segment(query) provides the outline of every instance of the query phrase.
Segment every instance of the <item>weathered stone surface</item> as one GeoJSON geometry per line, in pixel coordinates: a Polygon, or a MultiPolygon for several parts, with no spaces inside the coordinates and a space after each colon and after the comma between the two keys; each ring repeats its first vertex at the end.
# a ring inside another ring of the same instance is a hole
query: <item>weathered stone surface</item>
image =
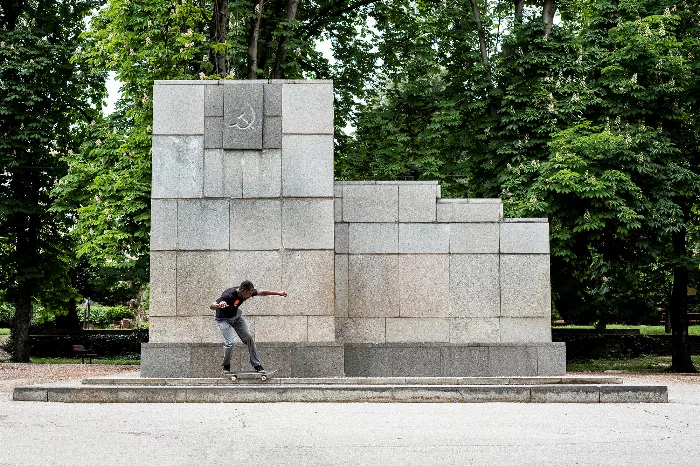
{"type": "Polygon", "coordinates": [[[223,92],[224,88],[223,84],[217,83],[213,84],[209,84],[205,86],[205,117],[215,116],[216,117],[223,117],[224,113],[223,92]]]}
{"type": "Polygon", "coordinates": [[[342,222],[342,198],[338,197],[334,197],[334,221],[337,223],[342,222]]]}
{"type": "Polygon", "coordinates": [[[310,342],[335,342],[335,318],[332,316],[308,316],[308,336],[307,340],[310,342]]]}
{"type": "Polygon", "coordinates": [[[227,250],[229,239],[229,201],[217,199],[180,199],[178,203],[178,248],[182,250],[227,250]]]}
{"type": "Polygon", "coordinates": [[[231,227],[230,250],[278,250],[281,246],[281,230],[282,226],[281,199],[231,199],[231,227]]]}
{"type": "Polygon", "coordinates": [[[464,254],[479,254],[483,253],[492,254],[497,254],[499,251],[499,239],[500,227],[498,223],[450,223],[450,252],[464,254]]]}
{"type": "Polygon", "coordinates": [[[321,251],[301,251],[285,251],[283,257],[283,289],[288,292],[288,297],[283,299],[285,310],[285,315],[311,315],[334,316],[334,254],[333,250],[321,251]]]}
{"type": "Polygon", "coordinates": [[[202,251],[195,252],[177,252],[177,316],[204,316],[213,317],[215,312],[209,309],[209,305],[221,296],[222,291],[232,286],[230,275],[229,253],[225,251],[208,252],[202,251]]]}
{"type": "Polygon", "coordinates": [[[501,342],[506,343],[551,342],[551,317],[503,317],[500,319],[501,333],[501,342]]]}
{"type": "Polygon", "coordinates": [[[386,339],[387,343],[409,342],[449,342],[449,321],[445,318],[386,318],[386,339]]]}
{"type": "Polygon", "coordinates": [[[550,273],[549,255],[506,254],[502,254],[500,275],[501,279],[501,315],[505,317],[551,317],[551,310],[550,273]]]}
{"type": "MultiPolygon", "coordinates": [[[[392,375],[400,374],[407,377],[436,377],[441,375],[441,347],[415,346],[407,346],[402,348],[398,347],[393,350],[391,355],[392,375]]],[[[428,329],[429,336],[434,336],[435,329],[428,329]]],[[[389,337],[389,325],[387,325],[387,337],[389,337]]],[[[392,320],[388,319],[387,324],[392,320]]]]}
{"type": "Polygon", "coordinates": [[[301,342],[308,341],[307,334],[307,316],[256,316],[256,329],[255,338],[257,342],[301,342]]]}
{"type": "Polygon", "coordinates": [[[205,117],[204,145],[205,149],[221,149],[223,146],[223,117],[205,117]]]}
{"type": "Polygon", "coordinates": [[[549,254],[549,224],[540,222],[534,223],[514,222],[505,222],[501,224],[501,252],[505,254],[549,254]]]}
{"type": "Polygon", "coordinates": [[[282,104],[283,130],[284,134],[333,134],[334,128],[333,99],[333,89],[332,84],[307,83],[301,84],[284,84],[282,90],[282,104]]]}
{"type": "Polygon", "coordinates": [[[349,253],[354,254],[393,253],[398,253],[399,231],[399,224],[395,223],[349,223],[349,253]]]}
{"type": "Polygon", "coordinates": [[[343,350],[342,346],[329,343],[330,344],[308,345],[295,345],[292,349],[292,356],[291,361],[293,377],[339,377],[344,375],[344,365],[343,350]]]}
{"type": "Polygon", "coordinates": [[[503,207],[500,199],[439,199],[437,203],[438,222],[461,222],[465,223],[474,222],[499,222],[503,217],[503,207]]]}
{"type": "Polygon", "coordinates": [[[282,84],[264,84],[264,115],[269,116],[282,116],[282,84]]]}
{"type": "Polygon", "coordinates": [[[348,254],[335,254],[335,261],[334,287],[335,293],[335,317],[348,317],[348,301],[349,297],[348,282],[348,254]]]}
{"type": "Polygon", "coordinates": [[[399,222],[436,222],[436,203],[437,197],[436,192],[437,182],[434,184],[399,184],[399,222]]]}
{"type": "Polygon", "coordinates": [[[498,318],[472,318],[467,317],[463,318],[450,319],[450,342],[458,344],[479,343],[498,343],[501,341],[500,334],[500,324],[498,318]]]}
{"type": "MultiPolygon", "coordinates": [[[[277,250],[270,251],[230,251],[231,286],[236,286],[245,280],[251,280],[257,289],[272,290],[282,290],[282,267],[283,261],[281,252],[277,250]]],[[[242,308],[245,315],[284,315],[284,299],[276,296],[270,297],[255,297],[245,302],[242,308]]]]}
{"type": "MultiPolygon", "coordinates": [[[[154,317],[149,320],[149,341],[156,343],[197,343],[201,341],[202,328],[205,320],[200,316],[185,316],[179,315],[176,317],[154,317]]],[[[207,319],[210,325],[213,319],[207,319]]]]}
{"type": "Polygon", "coordinates": [[[399,256],[399,277],[400,317],[418,317],[423,318],[448,317],[450,313],[450,262],[449,255],[420,255],[408,254],[399,256]]]}
{"type": "Polygon", "coordinates": [[[244,198],[278,198],[281,194],[281,150],[270,149],[261,151],[249,151],[241,152],[241,162],[242,194],[244,198]]]}
{"type": "Polygon", "coordinates": [[[488,362],[489,354],[489,348],[486,346],[458,346],[448,346],[441,349],[441,366],[442,370],[441,375],[446,376],[474,376],[481,377],[490,375],[488,362]]]}
{"type": "Polygon", "coordinates": [[[336,254],[348,254],[349,250],[349,224],[345,223],[335,223],[335,236],[334,241],[336,254]]]}
{"type": "Polygon", "coordinates": [[[453,254],[450,259],[450,283],[451,317],[500,317],[499,256],[495,254],[453,254]]]}
{"type": "Polygon", "coordinates": [[[398,255],[349,255],[349,308],[348,313],[350,317],[399,317],[399,282],[398,255]]]}
{"type": "Polygon", "coordinates": [[[343,220],[347,222],[394,222],[398,221],[398,185],[359,184],[345,184],[343,187],[343,220]]]}
{"type": "Polygon", "coordinates": [[[639,387],[631,386],[599,386],[600,403],[668,403],[668,390],[666,386],[643,386],[639,387]]]}
{"type": "Polygon", "coordinates": [[[177,200],[171,199],[152,199],[151,204],[151,226],[150,245],[151,251],[164,250],[173,250],[177,249],[177,224],[178,220],[177,211],[177,200]]]}
{"type": "Polygon", "coordinates": [[[205,86],[187,86],[156,84],[154,88],[153,115],[153,135],[204,135],[204,102],[205,86]]]}
{"type": "Polygon", "coordinates": [[[334,233],[333,210],[334,201],[331,197],[327,199],[284,199],[282,206],[282,246],[286,249],[334,249],[334,233]]]}
{"type": "Polygon", "coordinates": [[[204,197],[214,197],[241,198],[243,193],[242,178],[242,161],[245,154],[243,151],[226,151],[220,149],[216,150],[204,150],[204,197]]]}
{"type": "Polygon", "coordinates": [[[440,254],[449,252],[450,226],[447,224],[425,223],[399,223],[399,253],[419,253],[440,254]]]}
{"type": "Polygon", "coordinates": [[[282,189],[284,197],[333,197],[333,135],[284,135],[282,143],[282,189]]]}
{"type": "Polygon", "coordinates": [[[271,149],[275,148],[278,149],[282,147],[282,122],[281,117],[271,116],[265,116],[263,126],[263,148],[267,149],[271,149]]]}
{"type": "Polygon", "coordinates": [[[543,376],[558,375],[562,375],[566,374],[566,348],[564,343],[559,342],[555,343],[549,343],[538,346],[538,375],[543,376]]]}
{"type": "Polygon", "coordinates": [[[353,343],[384,343],[386,340],[386,318],[338,318],[336,321],[336,340],[340,342],[353,343]]]}
{"type": "Polygon", "coordinates": [[[533,376],[537,375],[537,347],[533,346],[503,345],[505,346],[489,346],[489,375],[494,376],[500,375],[517,376],[533,376]]]}
{"type": "Polygon", "coordinates": [[[152,198],[201,198],[203,194],[203,136],[154,136],[152,152],[152,198]]]}
{"type": "Polygon", "coordinates": [[[569,386],[544,386],[531,388],[531,401],[541,403],[541,402],[552,403],[600,403],[599,386],[569,386]]]}
{"type": "Polygon", "coordinates": [[[224,111],[223,134],[223,148],[228,149],[262,149],[263,129],[263,86],[253,82],[249,83],[241,81],[226,81],[224,85],[224,111]]]}
{"type": "Polygon", "coordinates": [[[176,291],[177,287],[176,264],[176,252],[172,251],[151,251],[150,258],[150,299],[149,316],[172,316],[176,315],[176,291]]]}

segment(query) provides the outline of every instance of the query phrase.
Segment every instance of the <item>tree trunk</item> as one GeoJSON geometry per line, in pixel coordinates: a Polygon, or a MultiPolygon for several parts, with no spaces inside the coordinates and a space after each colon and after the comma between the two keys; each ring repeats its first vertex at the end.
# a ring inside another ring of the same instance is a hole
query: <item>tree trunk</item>
{"type": "MultiPolygon", "coordinates": [[[[229,18],[228,0],[214,0],[213,5],[213,13],[211,23],[210,37],[212,42],[216,44],[222,44],[226,42],[227,34],[227,29],[229,18]]],[[[222,77],[226,76],[228,72],[226,61],[226,52],[217,52],[211,49],[210,54],[210,59],[214,67],[214,74],[218,74],[222,77]]]]}
{"type": "Polygon", "coordinates": [[[515,10],[515,22],[519,24],[522,24],[523,12],[524,4],[524,0],[514,0],[515,10]]]}
{"type": "MultiPolygon", "coordinates": [[[[15,316],[13,320],[12,337],[14,345],[14,351],[12,359],[17,362],[29,362],[30,353],[29,334],[32,316],[32,297],[34,290],[34,278],[25,275],[34,264],[38,262],[37,253],[38,249],[37,240],[39,229],[39,219],[37,215],[18,213],[14,216],[13,224],[16,229],[16,253],[18,258],[17,283],[15,302],[15,316]]],[[[33,195],[35,187],[30,179],[23,179],[19,178],[15,181],[26,188],[29,196],[33,195]]]]}
{"type": "Polygon", "coordinates": [[[29,333],[31,321],[31,285],[27,280],[19,283],[17,294],[15,301],[15,315],[12,324],[12,337],[14,349],[12,356],[12,360],[16,362],[30,362],[30,354],[29,333]]]}
{"type": "Polygon", "coordinates": [[[486,41],[484,32],[480,17],[480,13],[477,5],[475,0],[470,0],[472,8],[476,23],[478,36],[479,40],[482,59],[483,63],[488,63],[488,54],[486,41]]]}
{"type": "MultiPolygon", "coordinates": [[[[283,67],[286,57],[286,44],[288,39],[288,35],[282,35],[279,39],[272,75],[273,79],[280,79],[284,78],[284,71],[283,67]]],[[[289,27],[296,18],[299,2],[299,0],[289,0],[287,6],[285,20],[289,27]]]]}
{"type": "Polygon", "coordinates": [[[255,17],[251,22],[248,38],[247,61],[248,68],[247,79],[254,80],[252,79],[257,79],[258,61],[258,45],[261,19],[263,4],[263,0],[253,0],[255,17]]]}
{"type": "MultiPolygon", "coordinates": [[[[686,230],[684,226],[680,231],[674,233],[672,237],[674,256],[677,262],[674,268],[674,278],[668,318],[671,322],[672,334],[672,359],[671,372],[698,372],[692,362],[688,344],[687,290],[689,282],[689,270],[683,259],[687,256],[686,235],[686,230]]],[[[689,208],[684,207],[684,219],[689,219],[689,208]]]]}
{"type": "Polygon", "coordinates": [[[544,0],[543,11],[543,20],[545,31],[545,35],[546,37],[550,35],[552,31],[554,18],[557,7],[556,0],[544,0]]]}

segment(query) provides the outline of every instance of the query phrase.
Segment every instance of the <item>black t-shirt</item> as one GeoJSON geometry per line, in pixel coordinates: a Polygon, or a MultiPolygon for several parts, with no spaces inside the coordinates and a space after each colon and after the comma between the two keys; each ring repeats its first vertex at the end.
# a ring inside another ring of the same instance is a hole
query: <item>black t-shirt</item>
{"type": "MultiPolygon", "coordinates": [[[[226,319],[239,316],[239,307],[247,298],[240,297],[237,292],[238,287],[233,287],[223,291],[221,297],[216,300],[216,303],[220,303],[224,300],[229,306],[225,308],[216,309],[216,319],[226,319]]],[[[252,296],[257,296],[257,290],[253,290],[252,296]]]]}

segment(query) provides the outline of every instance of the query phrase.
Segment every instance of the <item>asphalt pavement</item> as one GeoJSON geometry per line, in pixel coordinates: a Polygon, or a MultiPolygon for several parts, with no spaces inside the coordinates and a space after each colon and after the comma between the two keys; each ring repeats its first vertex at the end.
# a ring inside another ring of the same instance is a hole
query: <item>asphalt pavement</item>
{"type": "Polygon", "coordinates": [[[333,403],[209,404],[74,404],[0,401],[0,465],[218,465],[243,464],[286,465],[619,465],[700,465],[700,384],[669,383],[669,403],[641,404],[536,404],[518,403],[448,404],[333,403]]]}

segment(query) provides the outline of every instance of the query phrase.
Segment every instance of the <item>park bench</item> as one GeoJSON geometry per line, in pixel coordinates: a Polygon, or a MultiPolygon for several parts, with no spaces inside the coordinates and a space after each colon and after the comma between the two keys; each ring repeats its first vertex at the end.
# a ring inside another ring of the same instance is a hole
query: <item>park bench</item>
{"type": "MultiPolygon", "coordinates": [[[[688,320],[688,324],[690,325],[695,324],[699,324],[700,322],[700,313],[687,312],[688,320]]],[[[665,312],[661,314],[660,324],[665,324],[666,318],[666,314],[665,312]]]]}
{"type": "Polygon", "coordinates": [[[97,354],[88,352],[87,351],[84,346],[85,345],[74,345],[72,346],[74,354],[79,355],[81,358],[81,363],[84,364],[85,357],[89,359],[89,363],[92,363],[92,359],[93,357],[97,357],[97,354]]]}

